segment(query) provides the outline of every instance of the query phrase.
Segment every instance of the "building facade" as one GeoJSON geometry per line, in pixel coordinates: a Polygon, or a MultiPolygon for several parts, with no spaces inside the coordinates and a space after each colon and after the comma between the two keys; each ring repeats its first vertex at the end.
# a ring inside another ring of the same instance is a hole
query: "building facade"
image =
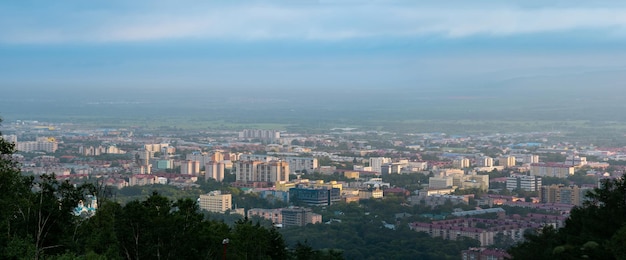
{"type": "Polygon", "coordinates": [[[258,161],[240,161],[232,164],[235,169],[236,181],[243,183],[252,182],[269,182],[274,183],[283,181],[285,182],[289,181],[289,177],[290,169],[288,162],[275,160],[275,161],[266,162],[258,161]]]}
{"type": "Polygon", "coordinates": [[[592,189],[588,188],[581,188],[575,185],[571,186],[559,185],[552,185],[548,186],[542,186],[541,191],[540,198],[542,203],[550,203],[567,204],[579,206],[585,201],[586,193],[592,189]]]}
{"type": "Polygon", "coordinates": [[[512,175],[507,177],[506,184],[506,189],[509,190],[521,189],[525,191],[537,191],[541,189],[542,184],[541,177],[537,176],[529,175],[531,176],[523,175],[512,175]]]}
{"type": "Polygon", "coordinates": [[[563,164],[555,163],[538,163],[536,164],[531,164],[530,173],[533,176],[565,178],[569,176],[574,174],[575,171],[575,167],[563,164]]]}
{"type": "Polygon", "coordinates": [[[312,212],[311,208],[295,207],[291,207],[282,209],[282,221],[283,227],[298,226],[304,226],[309,223],[313,224],[322,222],[321,215],[312,212]]]}
{"type": "Polygon", "coordinates": [[[210,212],[214,212],[223,213],[228,210],[232,207],[232,194],[223,194],[219,191],[213,191],[206,194],[200,195],[198,200],[200,209],[206,210],[210,212]]]}
{"type": "Polygon", "coordinates": [[[297,187],[289,189],[290,199],[292,202],[296,201],[304,203],[313,206],[327,206],[333,203],[340,201],[341,190],[338,188],[313,188],[297,187]]]}
{"type": "Polygon", "coordinates": [[[505,157],[500,157],[498,161],[500,166],[504,166],[502,167],[507,168],[514,167],[516,164],[516,158],[513,156],[503,156],[505,157]]]}
{"type": "Polygon", "coordinates": [[[211,161],[212,162],[208,162],[205,166],[205,180],[211,178],[219,182],[222,182],[224,178],[225,170],[225,164],[221,162],[211,161]]]}
{"type": "Polygon", "coordinates": [[[285,157],[284,159],[289,165],[291,171],[294,172],[299,171],[297,172],[306,173],[313,173],[318,167],[318,161],[316,158],[310,157],[285,157]]]}
{"type": "Polygon", "coordinates": [[[191,160],[187,160],[182,162],[181,161],[180,173],[186,175],[198,175],[200,172],[200,162],[198,161],[191,160]]]}

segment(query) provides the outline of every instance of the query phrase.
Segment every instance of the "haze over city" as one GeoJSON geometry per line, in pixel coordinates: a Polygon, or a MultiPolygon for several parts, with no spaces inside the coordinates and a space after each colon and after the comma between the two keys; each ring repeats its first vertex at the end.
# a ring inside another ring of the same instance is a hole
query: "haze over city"
{"type": "MultiPolygon", "coordinates": [[[[297,109],[314,101],[320,106],[335,106],[350,96],[363,101],[350,106],[369,109],[369,104],[393,107],[396,99],[420,107],[425,99],[429,109],[436,112],[441,102],[447,106],[450,99],[461,106],[458,112],[480,109],[481,102],[490,107],[494,100],[512,99],[530,109],[538,103],[579,101],[583,98],[589,99],[592,114],[614,114],[611,109],[601,110],[598,105],[616,106],[609,103],[623,97],[626,57],[624,46],[626,42],[626,5],[617,1],[528,1],[506,2],[480,1],[455,1],[440,3],[421,1],[225,1],[214,2],[194,1],[182,3],[174,1],[110,1],[95,4],[72,1],[49,3],[19,1],[2,3],[0,38],[0,85],[5,86],[0,111],[11,117],[11,112],[43,102],[128,102],[132,103],[153,102],[197,103],[206,100],[199,110],[221,105],[245,105],[247,100],[258,99],[263,103],[280,102],[280,109],[297,109]]],[[[506,109],[505,105],[495,102],[494,109],[506,109]]],[[[406,109],[397,109],[394,113],[405,113],[406,109]]]]}
{"type": "Polygon", "coordinates": [[[173,1],[169,0],[55,1],[1,1],[0,7],[0,259],[372,259],[622,259],[626,252],[626,112],[626,1],[525,1],[293,0],[173,1]]]}

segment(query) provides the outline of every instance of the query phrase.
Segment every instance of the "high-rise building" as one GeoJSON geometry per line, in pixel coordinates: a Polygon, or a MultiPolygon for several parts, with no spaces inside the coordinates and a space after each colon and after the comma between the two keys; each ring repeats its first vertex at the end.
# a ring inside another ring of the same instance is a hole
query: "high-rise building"
{"type": "Polygon", "coordinates": [[[578,167],[586,165],[587,163],[586,157],[574,156],[569,156],[564,163],[564,165],[570,165],[568,166],[578,167]]]}
{"type": "Polygon", "coordinates": [[[200,172],[200,165],[199,161],[187,160],[182,162],[181,163],[180,173],[182,174],[189,175],[198,175],[200,172]]]}
{"type": "Polygon", "coordinates": [[[485,156],[477,159],[476,162],[479,167],[493,167],[493,158],[486,156],[485,156]]]}
{"type": "Polygon", "coordinates": [[[186,160],[197,161],[198,161],[200,165],[204,165],[209,162],[213,160],[211,160],[211,155],[210,155],[206,153],[194,152],[186,155],[186,160]]]}
{"type": "Polygon", "coordinates": [[[263,142],[275,142],[279,140],[280,138],[280,132],[276,130],[270,130],[250,129],[246,129],[239,133],[239,138],[245,140],[250,140],[257,139],[263,142]]]}
{"type": "Polygon", "coordinates": [[[516,160],[514,156],[503,156],[505,157],[500,157],[498,161],[499,161],[499,165],[505,167],[503,168],[507,168],[514,167],[516,164],[516,160]]]}
{"type": "Polygon", "coordinates": [[[308,173],[313,173],[318,167],[318,161],[316,158],[310,157],[288,157],[284,158],[284,160],[289,163],[290,170],[294,172],[299,171],[299,172],[308,173]]]}
{"type": "Polygon", "coordinates": [[[224,159],[224,153],[223,155],[222,151],[215,151],[211,154],[210,159],[211,161],[218,162],[222,162],[224,159]]]}
{"type": "Polygon", "coordinates": [[[463,168],[468,168],[470,167],[470,163],[469,159],[465,158],[458,158],[454,160],[453,161],[453,167],[456,168],[465,169],[463,168]]]}
{"type": "Polygon", "coordinates": [[[517,157],[520,162],[527,164],[539,163],[539,156],[537,155],[527,154],[523,154],[521,155],[516,155],[516,159],[517,157]]]}
{"type": "Polygon", "coordinates": [[[391,162],[391,158],[381,157],[373,157],[369,159],[370,168],[371,166],[372,170],[372,171],[376,172],[381,173],[381,168],[383,165],[384,164],[389,163],[391,162]]]}
{"type": "Polygon", "coordinates": [[[232,208],[232,198],[231,194],[223,194],[219,191],[213,191],[206,194],[200,195],[198,200],[200,209],[206,210],[210,212],[216,212],[223,213],[228,210],[232,208]]]}
{"type": "Polygon", "coordinates": [[[213,162],[208,162],[205,166],[205,180],[211,178],[219,182],[223,181],[224,177],[225,168],[225,164],[221,162],[211,161],[213,162]]]}
{"type": "Polygon", "coordinates": [[[274,183],[282,181],[289,181],[289,163],[282,161],[272,161],[268,162],[254,161],[240,161],[233,164],[236,176],[236,181],[245,183],[248,182],[270,182],[274,183]]]}
{"type": "Polygon", "coordinates": [[[507,177],[506,183],[506,189],[508,190],[521,189],[527,191],[537,191],[541,189],[542,185],[541,177],[537,176],[519,175],[513,175],[507,177]]]}
{"type": "Polygon", "coordinates": [[[586,194],[591,188],[580,188],[574,185],[573,186],[557,185],[552,185],[548,186],[543,186],[541,189],[541,203],[554,203],[569,204],[574,205],[581,206],[585,199],[586,194]]]}
{"type": "Polygon", "coordinates": [[[55,153],[58,148],[58,143],[55,138],[49,137],[38,137],[35,141],[17,142],[17,137],[13,138],[10,138],[15,141],[16,147],[15,147],[18,151],[27,152],[38,151],[42,151],[50,153],[55,153]]]}

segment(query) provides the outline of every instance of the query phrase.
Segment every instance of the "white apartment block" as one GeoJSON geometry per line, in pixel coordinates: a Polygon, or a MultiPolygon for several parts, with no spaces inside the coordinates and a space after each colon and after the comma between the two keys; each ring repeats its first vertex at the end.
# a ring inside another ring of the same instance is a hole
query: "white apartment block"
{"type": "Polygon", "coordinates": [[[389,163],[391,162],[391,158],[381,157],[373,157],[369,159],[369,165],[372,169],[372,171],[376,172],[381,173],[381,168],[383,164],[389,163]]]}
{"type": "Polygon", "coordinates": [[[527,191],[537,191],[541,189],[542,184],[541,177],[537,176],[517,175],[512,175],[509,177],[507,177],[506,184],[506,189],[508,190],[521,189],[527,191]]]}
{"type": "Polygon", "coordinates": [[[265,142],[269,141],[270,142],[274,142],[279,140],[281,136],[279,131],[275,130],[271,130],[249,129],[245,129],[239,133],[239,139],[247,140],[252,139],[258,139],[265,142]]]}
{"type": "Polygon", "coordinates": [[[54,138],[42,137],[36,137],[36,141],[32,141],[18,142],[16,136],[12,135],[10,136],[5,136],[9,142],[15,143],[15,149],[22,152],[44,151],[45,152],[51,153],[55,152],[58,148],[58,144],[54,138]]]}
{"type": "Polygon", "coordinates": [[[186,160],[197,161],[198,161],[200,165],[205,165],[205,164],[210,162],[211,161],[211,157],[209,154],[203,153],[192,153],[186,155],[186,160]]]}
{"type": "Polygon", "coordinates": [[[289,164],[289,167],[292,172],[298,171],[303,172],[301,171],[305,171],[308,173],[313,173],[318,167],[318,161],[316,158],[308,157],[287,157],[283,159],[289,164]]]}
{"type": "Polygon", "coordinates": [[[269,155],[257,154],[241,154],[239,157],[239,161],[254,161],[269,162],[274,160],[278,160],[280,158],[269,155]]]}

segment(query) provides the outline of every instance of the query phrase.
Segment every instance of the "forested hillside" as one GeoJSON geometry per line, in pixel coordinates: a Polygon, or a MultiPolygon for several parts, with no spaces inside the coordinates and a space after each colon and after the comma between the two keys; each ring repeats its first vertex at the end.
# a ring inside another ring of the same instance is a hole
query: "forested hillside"
{"type": "MultiPolygon", "coordinates": [[[[190,199],[171,200],[156,193],[144,200],[134,200],[124,205],[108,200],[101,201],[96,214],[90,218],[73,215],[73,210],[86,195],[98,195],[98,188],[90,184],[76,187],[68,182],[60,182],[53,176],[44,175],[39,178],[22,176],[11,156],[14,151],[13,145],[0,138],[0,259],[222,259],[225,253],[228,259],[311,259],[310,257],[329,257],[323,252],[315,251],[303,244],[298,244],[292,251],[287,247],[281,234],[274,229],[269,229],[245,219],[239,221],[232,227],[222,222],[214,220],[207,220],[199,210],[196,202],[190,199]]],[[[340,259],[342,254],[334,251],[332,257],[340,259]]]]}
{"type": "Polygon", "coordinates": [[[586,202],[584,206],[572,210],[570,218],[566,222],[566,226],[559,230],[549,227],[544,228],[540,235],[527,235],[527,241],[512,248],[510,252],[514,259],[626,259],[626,181],[623,177],[619,179],[606,181],[601,188],[597,188],[589,194],[590,200],[586,202]]]}

